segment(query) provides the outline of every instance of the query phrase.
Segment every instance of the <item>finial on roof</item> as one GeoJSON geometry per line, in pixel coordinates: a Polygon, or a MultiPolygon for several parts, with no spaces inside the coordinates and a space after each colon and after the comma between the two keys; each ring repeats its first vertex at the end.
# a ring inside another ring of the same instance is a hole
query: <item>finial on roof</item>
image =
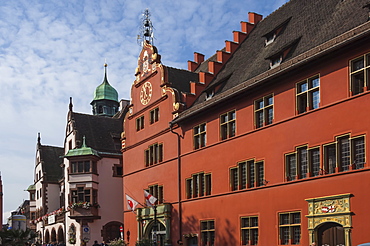
{"type": "Polygon", "coordinates": [[[41,145],[41,141],[40,132],[38,133],[37,144],[40,145],[41,145]]]}
{"type": "Polygon", "coordinates": [[[82,147],[87,147],[86,144],[86,138],[84,134],[83,139],[82,147]]]}
{"type": "Polygon", "coordinates": [[[150,19],[150,14],[149,9],[146,9],[142,15],[142,26],[140,27],[140,31],[137,37],[137,41],[139,45],[143,45],[144,42],[146,42],[150,44],[153,44],[154,37],[153,28],[154,30],[152,23],[150,19]]]}
{"type": "Polygon", "coordinates": [[[107,77],[107,69],[108,63],[107,65],[106,60],[105,58],[104,69],[104,79],[103,83],[108,83],[109,84],[107,77]]]}
{"type": "Polygon", "coordinates": [[[69,110],[69,111],[73,111],[72,97],[70,97],[69,110]]]}

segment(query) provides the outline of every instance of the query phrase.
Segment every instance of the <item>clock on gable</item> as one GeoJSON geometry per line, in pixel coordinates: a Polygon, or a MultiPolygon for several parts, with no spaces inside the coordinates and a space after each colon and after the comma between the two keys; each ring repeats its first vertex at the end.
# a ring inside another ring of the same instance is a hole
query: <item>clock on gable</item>
{"type": "Polygon", "coordinates": [[[140,101],[143,105],[147,105],[149,102],[152,96],[152,84],[148,81],[142,85],[140,92],[140,101]]]}

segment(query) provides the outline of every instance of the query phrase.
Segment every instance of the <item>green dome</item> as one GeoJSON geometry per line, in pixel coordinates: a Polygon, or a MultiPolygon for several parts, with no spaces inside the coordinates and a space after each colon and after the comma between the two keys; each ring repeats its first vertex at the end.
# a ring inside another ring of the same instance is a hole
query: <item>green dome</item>
{"type": "Polygon", "coordinates": [[[118,94],[116,90],[108,83],[106,72],[105,71],[105,75],[104,80],[101,85],[99,85],[96,89],[94,93],[94,99],[92,100],[110,100],[118,102],[118,94]]]}

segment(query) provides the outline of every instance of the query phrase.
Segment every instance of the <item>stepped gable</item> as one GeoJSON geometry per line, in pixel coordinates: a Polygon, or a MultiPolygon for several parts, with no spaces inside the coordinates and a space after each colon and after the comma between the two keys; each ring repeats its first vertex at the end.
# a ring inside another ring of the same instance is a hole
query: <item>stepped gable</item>
{"type": "MultiPolygon", "coordinates": [[[[279,71],[281,66],[285,68],[299,62],[307,57],[301,58],[299,56],[352,29],[366,23],[368,19],[368,9],[363,7],[368,3],[368,0],[307,0],[303,1],[299,0],[291,0],[264,19],[256,24],[255,26],[238,47],[227,62],[206,87],[190,108],[179,115],[179,119],[200,110],[204,107],[212,104],[233,94],[237,91],[242,91],[249,86],[279,71]],[[274,57],[278,56],[283,53],[282,63],[275,68],[270,68],[270,63],[274,57]],[[273,42],[266,45],[266,38],[277,29],[279,32],[273,42]],[[206,91],[216,87],[215,95],[210,99],[206,100],[206,91]]],[[[204,63],[197,68],[197,71],[204,70],[204,63]]],[[[312,56],[314,52],[310,52],[307,56],[312,56]]]]}
{"type": "Polygon", "coordinates": [[[179,69],[171,67],[164,66],[166,75],[167,75],[167,82],[170,83],[171,87],[175,88],[176,89],[180,92],[190,93],[190,86],[189,81],[196,82],[198,82],[198,74],[187,70],[179,69]]]}
{"type": "Polygon", "coordinates": [[[211,62],[217,62],[217,54],[214,54],[205,61],[201,63],[195,71],[195,72],[199,73],[200,72],[206,72],[210,71],[208,69],[208,63],[211,62]]]}
{"type": "Polygon", "coordinates": [[[123,129],[123,116],[119,118],[113,118],[95,115],[90,115],[72,112],[71,116],[74,122],[74,130],[78,131],[76,137],[79,142],[78,147],[81,147],[84,135],[86,139],[86,145],[97,151],[101,152],[114,153],[121,153],[119,148],[116,146],[120,147],[120,135],[123,129]]]}
{"type": "Polygon", "coordinates": [[[44,179],[49,182],[58,182],[63,176],[63,170],[61,166],[62,162],[63,164],[63,160],[61,157],[64,153],[64,148],[60,147],[50,146],[40,145],[42,144],[38,145],[38,149],[40,154],[40,160],[42,164],[42,169],[45,174],[44,179]]]}

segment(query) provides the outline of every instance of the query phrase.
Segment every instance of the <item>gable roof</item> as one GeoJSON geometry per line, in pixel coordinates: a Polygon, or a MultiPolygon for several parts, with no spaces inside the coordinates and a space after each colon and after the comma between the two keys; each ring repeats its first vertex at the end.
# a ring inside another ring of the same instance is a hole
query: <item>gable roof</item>
{"type": "Polygon", "coordinates": [[[171,84],[171,87],[176,88],[178,91],[183,92],[190,92],[190,86],[189,81],[196,82],[198,82],[199,78],[197,73],[186,70],[170,67],[164,66],[166,74],[167,74],[167,82],[171,84]]]}
{"type": "Polygon", "coordinates": [[[44,172],[44,180],[50,182],[58,182],[63,176],[63,169],[61,166],[62,162],[63,164],[63,160],[61,157],[64,153],[64,148],[61,147],[49,146],[38,144],[38,150],[40,155],[40,159],[42,167],[42,171],[44,172]]]}
{"type": "Polygon", "coordinates": [[[210,106],[219,102],[235,94],[236,92],[245,90],[254,84],[262,82],[264,78],[272,77],[272,74],[281,72],[285,68],[303,60],[302,55],[306,57],[320,54],[321,50],[313,50],[322,45],[325,49],[329,49],[328,45],[324,46],[329,41],[342,35],[340,42],[344,42],[347,39],[353,38],[355,34],[346,35],[346,32],[362,26],[361,32],[368,32],[370,28],[363,25],[369,25],[368,18],[369,9],[363,8],[369,0],[307,0],[303,1],[299,0],[291,0],[267,17],[258,23],[241,44],[232,56],[204,91],[190,107],[179,115],[175,122],[202,110],[206,106],[210,106]],[[290,50],[289,54],[283,60],[279,68],[275,69],[270,69],[270,58],[281,53],[286,49],[290,50]],[[272,43],[265,45],[266,35],[285,23],[285,25],[281,33],[280,32],[272,43]],[[222,84],[222,85],[213,98],[206,101],[206,95],[205,91],[215,86],[222,84]]]}
{"type": "Polygon", "coordinates": [[[123,130],[123,115],[119,118],[114,118],[95,115],[90,115],[72,112],[71,113],[71,117],[74,122],[74,130],[77,132],[76,137],[80,144],[77,146],[81,147],[82,145],[84,135],[86,139],[86,145],[95,150],[100,152],[115,153],[120,154],[120,148],[118,148],[120,141],[120,136],[123,130]]]}

